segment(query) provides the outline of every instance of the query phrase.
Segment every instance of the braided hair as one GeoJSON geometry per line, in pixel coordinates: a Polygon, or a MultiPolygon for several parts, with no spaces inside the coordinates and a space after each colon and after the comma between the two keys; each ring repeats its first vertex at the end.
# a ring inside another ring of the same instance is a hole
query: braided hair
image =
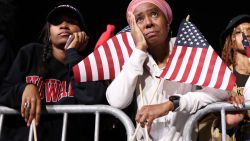
{"type": "Polygon", "coordinates": [[[42,56],[43,69],[41,70],[44,72],[41,72],[45,75],[48,71],[47,65],[52,56],[52,47],[51,43],[52,44],[50,40],[50,23],[47,22],[42,29],[41,33],[40,38],[42,41],[44,45],[42,56]]]}

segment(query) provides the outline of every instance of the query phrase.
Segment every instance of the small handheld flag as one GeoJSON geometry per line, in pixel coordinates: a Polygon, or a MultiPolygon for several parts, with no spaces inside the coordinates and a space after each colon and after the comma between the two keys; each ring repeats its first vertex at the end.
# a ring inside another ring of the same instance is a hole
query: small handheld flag
{"type": "Polygon", "coordinates": [[[242,44],[244,48],[246,55],[247,56],[249,61],[250,61],[250,48],[249,43],[246,36],[244,32],[242,32],[242,38],[243,36],[242,44]]]}
{"type": "Polygon", "coordinates": [[[109,39],[96,49],[89,55],[83,60],[73,67],[74,78],[76,82],[84,82],[89,81],[104,80],[113,79],[118,75],[121,70],[124,63],[129,57],[131,55],[133,48],[135,48],[134,42],[130,33],[131,32],[123,32],[121,33],[116,35],[109,39]]]}
{"type": "Polygon", "coordinates": [[[172,80],[180,82],[189,83],[197,85],[210,87],[232,91],[235,81],[235,77],[228,67],[223,63],[221,59],[209,44],[202,34],[195,25],[190,22],[186,20],[183,20],[180,25],[176,39],[175,44],[171,53],[168,61],[165,68],[160,77],[170,80],[172,80]]]}

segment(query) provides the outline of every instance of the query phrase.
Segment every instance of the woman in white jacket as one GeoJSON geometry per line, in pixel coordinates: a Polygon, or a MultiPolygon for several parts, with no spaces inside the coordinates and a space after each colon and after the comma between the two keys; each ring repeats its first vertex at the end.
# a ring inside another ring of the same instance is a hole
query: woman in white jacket
{"type": "MultiPolygon", "coordinates": [[[[172,12],[168,3],[163,0],[132,0],[127,9],[127,19],[131,29],[131,33],[135,43],[136,48],[133,51],[128,61],[124,65],[122,70],[116,78],[112,82],[108,88],[106,94],[107,99],[110,105],[122,109],[130,105],[134,98],[136,98],[138,109],[136,117],[136,121],[144,128],[144,123],[147,123],[147,128],[150,133],[150,138],[154,141],[177,141],[182,140],[183,127],[190,115],[202,107],[214,102],[221,101],[228,97],[227,92],[211,88],[204,88],[198,91],[194,91],[196,86],[162,79],[155,77],[162,72],[165,66],[175,39],[170,39],[169,35],[170,25],[172,21],[172,12]]],[[[147,140],[147,132],[142,127],[137,134],[137,140],[147,140]]]]}

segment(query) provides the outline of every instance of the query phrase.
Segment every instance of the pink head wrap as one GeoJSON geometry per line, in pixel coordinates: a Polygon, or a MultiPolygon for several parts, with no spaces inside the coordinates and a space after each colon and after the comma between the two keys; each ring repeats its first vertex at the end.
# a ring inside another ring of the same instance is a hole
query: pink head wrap
{"type": "MultiPolygon", "coordinates": [[[[127,13],[127,16],[129,12],[133,13],[136,7],[140,5],[140,4],[147,3],[151,3],[157,6],[164,14],[169,24],[171,24],[173,16],[172,18],[172,11],[168,3],[164,0],[132,0],[129,5],[127,9],[126,15],[127,13]]],[[[128,20],[128,15],[127,18],[128,20]]]]}

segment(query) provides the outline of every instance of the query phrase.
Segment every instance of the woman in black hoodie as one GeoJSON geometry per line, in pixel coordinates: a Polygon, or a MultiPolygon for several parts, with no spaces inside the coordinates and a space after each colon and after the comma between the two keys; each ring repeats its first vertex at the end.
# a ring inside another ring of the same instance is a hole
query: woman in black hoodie
{"type": "MultiPolygon", "coordinates": [[[[44,44],[31,43],[21,48],[15,60],[1,86],[0,99],[0,104],[6,106],[20,110],[22,117],[9,115],[5,118],[2,133],[0,140],[5,141],[9,140],[14,141],[27,141],[28,139],[29,126],[34,119],[37,126],[38,140],[41,141],[45,140],[48,141],[59,141],[61,137],[62,123],[62,115],[41,115],[44,105],[71,104],[99,104],[105,102],[105,93],[107,85],[107,81],[98,81],[74,84],[71,67],[83,59],[84,58],[80,54],[86,47],[89,38],[88,37],[84,23],[83,17],[77,9],[70,5],[59,5],[53,9],[48,15],[46,23],[43,30],[44,36],[44,44]]],[[[91,115],[71,114],[69,117],[67,133],[67,140],[73,141],[76,140],[93,140],[93,135],[94,127],[90,118],[94,120],[91,115]]]]}

